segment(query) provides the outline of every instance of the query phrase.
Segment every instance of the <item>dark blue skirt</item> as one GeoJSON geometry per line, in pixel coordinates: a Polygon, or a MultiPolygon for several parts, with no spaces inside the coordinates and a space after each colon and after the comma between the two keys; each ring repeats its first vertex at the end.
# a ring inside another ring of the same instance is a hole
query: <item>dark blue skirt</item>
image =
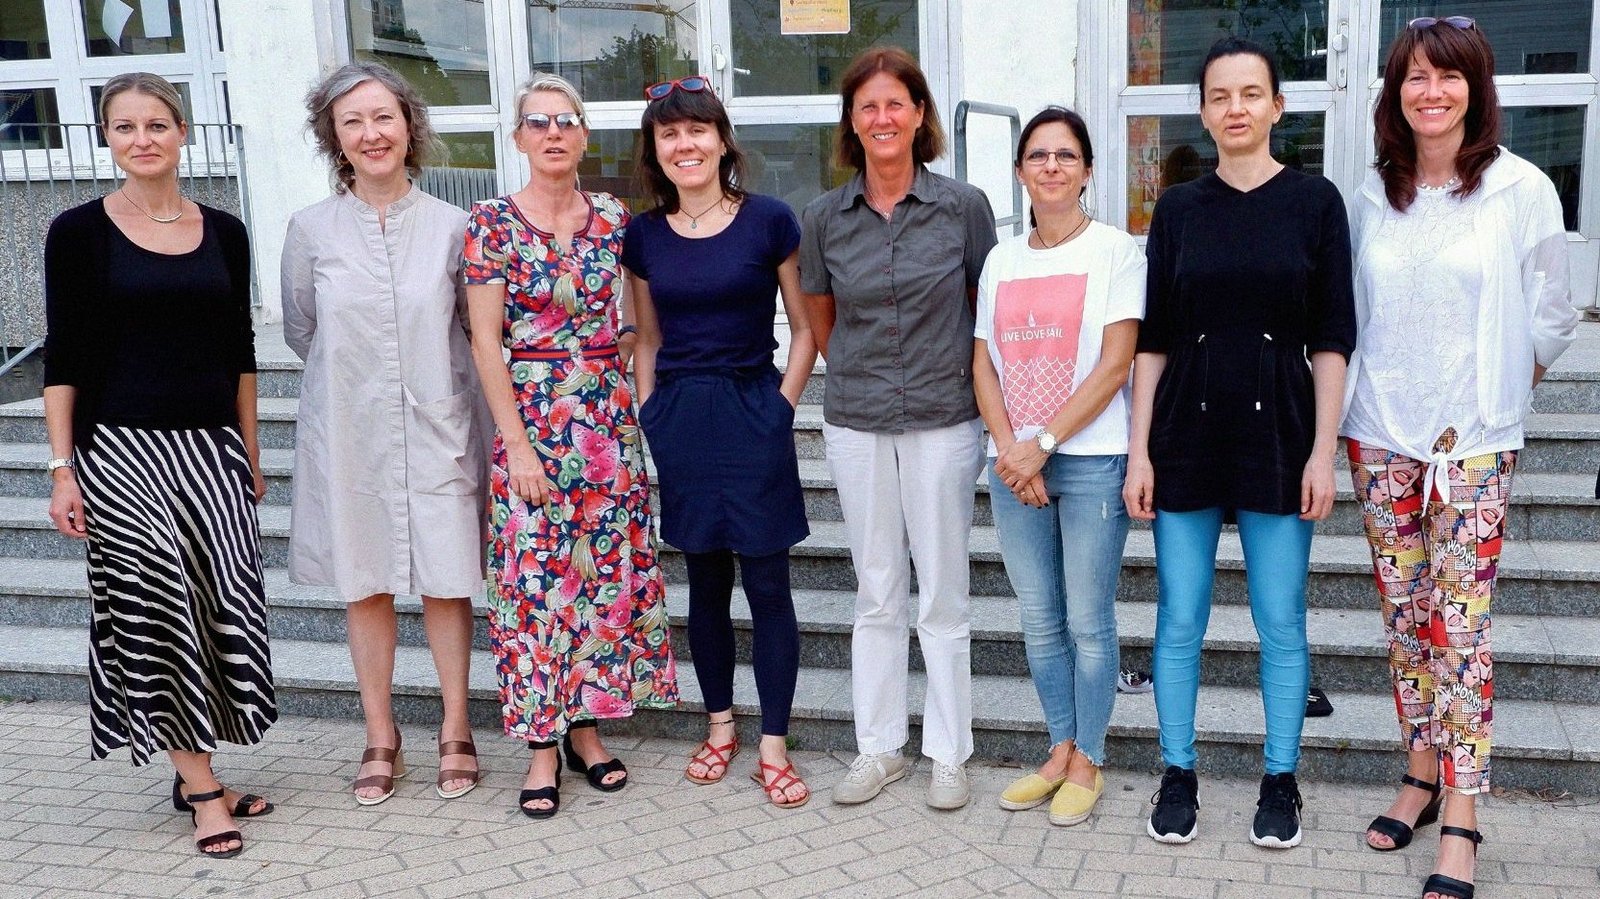
{"type": "Polygon", "coordinates": [[[680,374],[664,373],[638,416],[656,467],[662,539],[683,551],[697,553],[728,549],[749,556],[769,555],[789,548],[809,535],[793,436],[794,409],[779,391],[780,376],[774,367],[753,374],[730,372],[680,374]]]}

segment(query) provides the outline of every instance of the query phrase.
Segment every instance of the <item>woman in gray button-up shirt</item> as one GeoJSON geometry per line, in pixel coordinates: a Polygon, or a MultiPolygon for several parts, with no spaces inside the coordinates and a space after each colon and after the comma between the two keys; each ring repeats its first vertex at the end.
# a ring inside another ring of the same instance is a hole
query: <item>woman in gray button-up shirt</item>
{"type": "Polygon", "coordinates": [[[968,534],[983,447],[970,367],[973,301],[983,262],[996,241],[993,212],[981,190],[932,173],[925,166],[944,150],[944,137],[925,77],[909,54],[897,48],[875,47],[856,57],[842,78],[842,113],[836,140],[839,161],[858,170],[848,183],[815,199],[804,211],[800,266],[817,342],[827,361],[824,436],[859,583],[853,639],[852,681],[859,756],[833,794],[837,803],[863,803],[906,772],[908,640],[910,610],[908,549],[919,577],[918,635],[927,670],[923,753],[934,760],[928,803],[937,808],[961,808],[970,797],[963,765],[972,752],[970,683],[968,534]]]}

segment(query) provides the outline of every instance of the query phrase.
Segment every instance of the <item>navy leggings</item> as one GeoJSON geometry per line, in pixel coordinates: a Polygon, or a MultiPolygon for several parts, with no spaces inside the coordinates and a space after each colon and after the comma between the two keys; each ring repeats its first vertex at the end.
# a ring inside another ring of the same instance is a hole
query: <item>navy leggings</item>
{"type": "MultiPolygon", "coordinates": [[[[786,550],[763,556],[737,554],[742,583],[751,611],[753,630],[752,660],[762,713],[762,735],[786,736],[798,673],[799,638],[790,585],[789,554],[786,550]]],[[[686,553],[690,598],[688,633],[695,671],[708,713],[717,713],[732,708],[735,661],[735,638],[730,612],[735,570],[735,553],[729,549],[703,553],[686,553]]]]}

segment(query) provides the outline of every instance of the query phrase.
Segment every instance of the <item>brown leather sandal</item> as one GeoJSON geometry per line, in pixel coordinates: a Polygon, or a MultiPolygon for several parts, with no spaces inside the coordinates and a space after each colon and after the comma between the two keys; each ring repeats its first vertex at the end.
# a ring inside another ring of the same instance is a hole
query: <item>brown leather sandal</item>
{"type": "MultiPolygon", "coordinates": [[[[237,828],[195,839],[197,851],[206,858],[225,859],[235,857],[242,853],[244,846],[241,832],[237,828]],[[212,850],[233,841],[237,841],[241,844],[236,848],[217,851],[212,850]]],[[[225,791],[220,787],[214,791],[185,795],[181,797],[185,804],[189,806],[192,824],[197,827],[197,811],[194,807],[195,804],[224,799],[225,791]]]]}
{"type": "Polygon", "coordinates": [[[438,744],[440,760],[449,755],[464,755],[473,757],[475,769],[450,769],[440,768],[436,782],[436,794],[443,799],[452,799],[465,795],[475,789],[481,779],[481,769],[476,767],[477,753],[473,741],[441,741],[438,744]],[[452,790],[446,790],[444,786],[448,781],[470,779],[469,785],[452,790]]]}
{"type": "Polygon", "coordinates": [[[353,785],[353,790],[375,787],[383,791],[381,795],[370,798],[355,794],[356,801],[363,806],[370,806],[380,804],[392,796],[395,790],[394,782],[407,776],[408,772],[404,764],[400,733],[396,727],[395,734],[395,747],[370,747],[365,750],[361,758],[361,765],[374,761],[390,763],[391,767],[391,774],[385,775],[376,774],[358,778],[353,785]]]}

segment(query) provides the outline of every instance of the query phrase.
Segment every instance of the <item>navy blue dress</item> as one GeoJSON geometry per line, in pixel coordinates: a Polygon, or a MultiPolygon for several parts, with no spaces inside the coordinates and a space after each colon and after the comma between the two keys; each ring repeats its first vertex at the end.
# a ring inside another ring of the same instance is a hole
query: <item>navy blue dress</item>
{"type": "Polygon", "coordinates": [[[794,409],[779,391],[781,378],[772,358],[778,346],[773,330],[778,290],[777,267],[796,250],[801,236],[797,220],[787,205],[775,198],[749,194],[728,227],[712,237],[693,239],[679,236],[657,210],[634,217],[629,227],[621,260],[630,272],[647,282],[664,338],[656,360],[656,389],[638,412],[657,471],[662,538],[687,553],[728,550],[760,557],[788,549],[809,535],[792,432],[794,409]]]}

